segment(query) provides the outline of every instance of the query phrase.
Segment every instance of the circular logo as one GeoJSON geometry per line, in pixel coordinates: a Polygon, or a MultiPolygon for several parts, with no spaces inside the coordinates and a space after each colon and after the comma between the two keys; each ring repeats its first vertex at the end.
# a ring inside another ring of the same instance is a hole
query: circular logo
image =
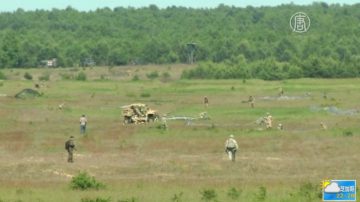
{"type": "Polygon", "coordinates": [[[310,19],[306,13],[302,12],[298,12],[294,14],[293,14],[290,19],[290,26],[293,32],[302,33],[306,32],[309,30],[310,26],[310,19]]]}

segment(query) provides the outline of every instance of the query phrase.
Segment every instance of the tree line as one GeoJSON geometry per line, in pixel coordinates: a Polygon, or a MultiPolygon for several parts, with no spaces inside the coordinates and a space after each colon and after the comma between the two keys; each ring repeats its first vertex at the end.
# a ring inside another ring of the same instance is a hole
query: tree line
{"type": "Polygon", "coordinates": [[[320,2],[305,6],[286,4],[275,7],[237,7],[221,4],[215,8],[202,8],[198,9],[174,6],[161,9],[155,5],[139,8],[126,7],[102,8],[92,11],[78,11],[70,6],[64,9],[25,11],[20,8],[13,12],[0,12],[0,68],[37,67],[42,66],[44,60],[56,58],[58,67],[86,66],[91,63],[101,66],[113,66],[133,64],[145,64],[188,63],[192,47],[194,62],[199,64],[197,68],[183,73],[183,78],[213,78],[217,79],[240,78],[280,79],[306,77],[355,77],[360,75],[360,4],[347,5],[329,4],[320,2]],[[304,33],[294,33],[289,26],[290,16],[299,11],[305,12],[311,20],[310,29],[304,33]]]}

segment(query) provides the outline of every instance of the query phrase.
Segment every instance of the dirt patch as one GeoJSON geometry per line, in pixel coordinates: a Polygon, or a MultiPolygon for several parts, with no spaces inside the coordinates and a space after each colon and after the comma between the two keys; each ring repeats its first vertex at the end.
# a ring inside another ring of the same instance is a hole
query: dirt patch
{"type": "Polygon", "coordinates": [[[6,150],[8,150],[12,152],[19,152],[23,151],[27,149],[31,146],[32,142],[30,138],[24,133],[26,132],[18,131],[13,131],[15,132],[10,132],[4,133],[0,135],[0,142],[2,142],[1,148],[2,147],[6,150]]]}

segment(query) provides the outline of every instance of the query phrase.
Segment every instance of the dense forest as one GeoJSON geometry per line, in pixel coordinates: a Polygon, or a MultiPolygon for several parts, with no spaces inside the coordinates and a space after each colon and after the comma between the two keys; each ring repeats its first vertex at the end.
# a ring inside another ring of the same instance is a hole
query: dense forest
{"type": "Polygon", "coordinates": [[[183,78],[248,78],[279,79],[305,77],[355,77],[360,75],[360,4],[349,5],[314,3],[312,5],[302,6],[290,4],[273,7],[250,7],[242,8],[223,5],[210,9],[197,9],[174,6],[160,9],[155,5],[141,8],[123,7],[98,9],[94,11],[83,12],[69,7],[63,10],[58,9],[26,11],[20,8],[14,12],[0,12],[0,68],[39,67],[44,60],[56,58],[58,67],[82,66],[91,64],[114,66],[132,64],[145,64],[188,63],[191,51],[198,68],[182,73],[183,78]],[[304,33],[293,32],[289,24],[290,16],[299,11],[305,12],[311,19],[310,29],[304,33]]]}

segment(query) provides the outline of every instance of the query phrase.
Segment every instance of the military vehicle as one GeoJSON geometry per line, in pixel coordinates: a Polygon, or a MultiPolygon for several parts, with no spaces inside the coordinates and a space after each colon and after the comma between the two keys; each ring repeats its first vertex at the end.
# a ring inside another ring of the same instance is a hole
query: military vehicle
{"type": "Polygon", "coordinates": [[[159,116],[156,110],[151,109],[145,104],[139,103],[135,103],[133,104],[122,106],[123,112],[122,112],[124,119],[124,124],[130,124],[134,123],[137,124],[142,123],[146,123],[152,121],[152,122],[158,120],[159,118],[159,116]]]}

